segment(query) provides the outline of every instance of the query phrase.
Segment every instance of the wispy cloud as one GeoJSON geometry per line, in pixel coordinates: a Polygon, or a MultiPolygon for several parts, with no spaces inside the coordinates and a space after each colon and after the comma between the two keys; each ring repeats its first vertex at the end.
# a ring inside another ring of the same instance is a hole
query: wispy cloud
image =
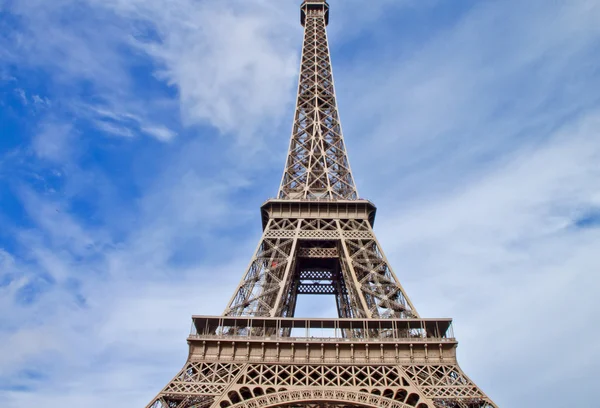
{"type": "Polygon", "coordinates": [[[465,368],[501,406],[516,406],[589,404],[589,395],[540,398],[558,384],[558,378],[571,384],[582,380],[582,371],[591,376],[600,359],[597,346],[582,346],[582,352],[550,361],[546,356],[558,350],[593,317],[594,294],[600,285],[592,272],[600,267],[595,254],[599,235],[597,228],[581,228],[577,221],[598,209],[599,148],[598,95],[594,91],[600,80],[591,63],[597,51],[599,9],[584,0],[549,8],[533,2],[521,7],[519,14],[502,2],[487,2],[465,12],[453,24],[437,27],[423,39],[419,37],[397,53],[383,51],[379,57],[364,48],[362,61],[340,75],[345,84],[340,92],[351,157],[361,191],[380,205],[377,232],[421,314],[455,316],[461,345],[459,356],[465,368]],[[513,392],[525,378],[532,379],[536,394],[513,392]],[[492,348],[495,352],[486,365],[479,364],[492,348]],[[555,326],[561,319],[569,322],[565,328],[555,326]],[[368,58],[384,59],[385,63],[373,64],[368,58]],[[494,380],[486,375],[490,372],[498,373],[494,380]]]}
{"type": "Polygon", "coordinates": [[[159,140],[164,142],[168,142],[174,139],[178,135],[173,131],[166,127],[158,125],[159,126],[151,126],[141,127],[143,132],[152,136],[159,140]]]}
{"type": "Polygon", "coordinates": [[[18,87],[15,91],[15,93],[23,104],[27,106],[29,102],[26,94],[24,90],[19,88],[18,87]]]}
{"type": "MultiPolygon", "coordinates": [[[[600,81],[588,59],[597,48],[593,40],[598,37],[597,10],[584,1],[543,8],[540,2],[529,2],[517,13],[499,1],[481,4],[466,12],[454,24],[437,27],[425,38],[418,37],[397,53],[389,51],[381,54],[386,63],[375,65],[367,62],[374,57],[368,49],[363,51],[365,63],[359,62],[339,76],[347,84],[341,88],[342,106],[354,95],[362,95],[348,104],[346,125],[353,134],[369,134],[370,138],[351,138],[349,143],[361,150],[373,146],[369,154],[353,158],[360,170],[374,159],[383,164],[372,170],[389,175],[399,172],[408,174],[399,181],[423,194],[421,177],[432,179],[431,173],[439,168],[445,169],[435,183],[445,183],[448,177],[461,177],[471,173],[464,167],[485,165],[501,158],[503,154],[523,144],[537,143],[560,124],[599,100],[590,84],[600,81]],[[396,160],[383,160],[387,151],[381,145],[396,151],[396,160]],[[366,110],[374,115],[366,118],[359,113],[366,110]],[[377,140],[377,144],[371,143],[371,137],[377,140]]],[[[374,174],[358,170],[359,183],[361,174],[374,174]]]]}
{"type": "MultiPolygon", "coordinates": [[[[175,186],[164,185],[171,180],[160,180],[142,199],[140,217],[124,238],[114,239],[110,224],[100,228],[86,227],[69,213],[66,202],[54,201],[31,191],[25,191],[22,198],[26,210],[33,219],[35,228],[22,231],[15,239],[27,249],[27,257],[19,262],[7,251],[2,251],[1,298],[10,315],[3,316],[0,334],[8,346],[0,355],[3,367],[12,375],[3,379],[8,406],[30,403],[56,404],[67,401],[101,407],[105,402],[96,393],[112,389],[131,403],[143,404],[148,395],[164,381],[162,364],[144,363],[144,376],[125,367],[163,349],[165,343],[180,343],[189,328],[189,317],[200,304],[207,313],[219,313],[223,307],[219,301],[231,291],[239,275],[230,271],[241,271],[247,261],[246,256],[255,242],[236,241],[241,250],[239,255],[224,262],[221,257],[202,257],[208,260],[202,263],[186,261],[186,253],[180,251],[180,239],[185,236],[192,241],[197,232],[205,235],[211,228],[228,226],[228,218],[237,211],[227,206],[227,183],[200,180],[191,173],[175,186]],[[100,380],[107,375],[113,379],[120,378],[122,383],[100,380]],[[86,370],[85,380],[72,374],[86,370]],[[89,381],[98,381],[91,393],[89,381]],[[36,367],[22,371],[34,362],[36,367]]],[[[174,347],[158,360],[179,362],[186,356],[183,348],[174,347]]],[[[213,234],[200,237],[196,242],[210,250],[213,234]]]]}
{"type": "MultiPolygon", "coordinates": [[[[220,314],[248,262],[260,233],[257,206],[275,191],[289,134],[301,34],[296,1],[88,0],[4,2],[0,39],[2,107],[0,119],[7,123],[0,145],[7,153],[0,156],[0,311],[0,366],[0,394],[8,407],[46,405],[141,407],[171,378],[185,360],[190,314],[220,314]],[[20,89],[29,105],[18,103],[20,89]]],[[[399,276],[423,316],[455,316],[461,362],[469,374],[503,406],[590,406],[592,392],[556,395],[556,389],[591,384],[600,357],[598,347],[579,339],[582,332],[593,339],[597,260],[600,154],[596,59],[599,9],[592,0],[563,3],[496,1],[448,6],[442,1],[381,1],[366,10],[364,1],[332,1],[331,39],[342,118],[359,190],[381,207],[375,229],[399,276]],[[559,351],[568,342],[581,343],[568,353],[559,351]]]]}
{"type": "MultiPolygon", "coordinates": [[[[186,123],[211,123],[223,132],[250,136],[259,128],[274,120],[279,120],[291,98],[293,81],[296,77],[298,57],[291,40],[289,26],[297,22],[283,19],[285,9],[289,7],[275,8],[268,2],[257,2],[251,5],[241,2],[221,2],[214,4],[180,1],[173,5],[179,9],[173,14],[160,12],[154,20],[161,40],[137,43],[141,48],[157,59],[161,65],[157,75],[179,89],[183,118],[186,123]]],[[[137,12],[155,12],[159,9],[145,5],[145,9],[137,12]]]]}
{"type": "Polygon", "coordinates": [[[64,123],[50,121],[42,123],[39,130],[32,140],[32,147],[36,155],[40,158],[56,162],[63,163],[69,159],[74,152],[75,140],[77,136],[71,125],[64,123]]]}
{"type": "MultiPolygon", "coordinates": [[[[507,404],[514,398],[533,406],[540,399],[525,391],[505,397],[502,388],[517,389],[521,380],[510,375],[516,367],[525,376],[537,379],[534,386],[543,389],[552,386],[558,377],[567,382],[580,380],[582,370],[591,374],[600,358],[600,350],[592,345],[583,346],[580,352],[548,360],[547,355],[557,350],[584,326],[588,335],[600,334],[595,328],[586,326],[596,312],[585,305],[595,304],[595,294],[600,288],[600,282],[593,277],[600,264],[596,255],[600,231],[596,228],[581,228],[576,224],[581,215],[599,207],[600,149],[596,136],[600,133],[600,115],[597,111],[558,131],[543,147],[518,152],[502,166],[481,174],[478,181],[467,185],[463,189],[439,195],[436,201],[425,204],[416,202],[380,226],[381,236],[422,313],[429,315],[458,315],[457,330],[462,341],[461,354],[463,364],[474,372],[476,378],[492,367],[495,372],[506,375],[507,380],[487,386],[491,393],[507,404]],[[490,345],[501,350],[484,368],[476,362],[489,352],[490,345]],[[512,356],[510,370],[505,364],[506,353],[512,356]],[[489,328],[478,325],[482,321],[490,322],[489,328]],[[565,321],[565,327],[556,326],[561,319],[565,321]]],[[[555,398],[556,407],[573,401],[573,396],[555,398]]],[[[582,396],[575,400],[585,406],[588,397],[582,396]]]]}
{"type": "MultiPolygon", "coordinates": [[[[267,1],[260,1],[250,6],[238,0],[211,4],[189,0],[165,1],[94,1],[78,2],[62,0],[51,5],[40,1],[13,5],[8,9],[18,17],[26,33],[8,61],[33,67],[51,67],[56,84],[73,92],[74,79],[88,82],[100,98],[114,110],[131,113],[145,120],[166,116],[158,106],[140,104],[135,94],[151,100],[168,85],[177,96],[184,125],[207,124],[242,139],[252,136],[267,123],[281,120],[281,115],[293,101],[293,86],[296,75],[298,57],[290,34],[299,32],[298,22],[284,18],[285,10],[296,9],[293,3],[277,8],[267,1]],[[138,79],[135,67],[140,64],[150,64],[150,71],[138,79]],[[68,24],[61,23],[67,17],[68,24]]],[[[3,40],[7,46],[15,40],[9,33],[3,40]]],[[[157,139],[164,140],[167,133],[163,131],[157,139]]],[[[106,126],[114,135],[115,126],[106,126]]]]}
{"type": "Polygon", "coordinates": [[[133,137],[134,135],[133,131],[129,128],[118,124],[104,121],[97,120],[93,122],[96,127],[100,130],[107,134],[124,137],[133,137]]]}

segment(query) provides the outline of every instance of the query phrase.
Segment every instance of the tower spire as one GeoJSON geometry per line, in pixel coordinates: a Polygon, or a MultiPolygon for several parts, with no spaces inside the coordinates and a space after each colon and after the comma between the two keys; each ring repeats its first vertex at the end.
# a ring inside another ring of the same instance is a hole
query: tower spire
{"type": "Polygon", "coordinates": [[[346,151],[337,105],[326,27],[329,20],[329,4],[323,0],[305,0],[301,7],[301,22],[304,27],[304,36],[296,107],[290,144],[284,171],[278,195],[279,199],[303,199],[356,200],[358,196],[346,151]]]}

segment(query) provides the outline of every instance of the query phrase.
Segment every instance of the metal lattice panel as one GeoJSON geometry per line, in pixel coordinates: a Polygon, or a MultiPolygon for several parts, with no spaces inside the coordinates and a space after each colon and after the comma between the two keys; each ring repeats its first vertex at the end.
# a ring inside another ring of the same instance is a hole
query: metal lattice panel
{"type": "Polygon", "coordinates": [[[311,12],[306,17],[296,110],[289,152],[278,196],[283,199],[320,199],[324,198],[335,199],[357,199],[358,197],[345,147],[337,106],[326,29],[325,12],[311,12]]]}
{"type": "Polygon", "coordinates": [[[486,397],[479,389],[460,369],[457,365],[415,365],[405,368],[405,372],[411,380],[415,382],[427,397],[446,399],[467,399],[483,401],[486,397]]]}
{"type": "Polygon", "coordinates": [[[419,317],[388,263],[373,234],[370,239],[346,239],[342,241],[349,259],[348,263],[353,269],[368,310],[371,317],[419,317]]]}
{"type": "Polygon", "coordinates": [[[191,369],[189,364],[172,382],[176,382],[182,378],[191,383],[207,381],[212,377],[221,382],[231,377],[229,385],[213,395],[179,397],[174,394],[168,394],[167,390],[172,388],[172,383],[164,390],[162,395],[148,406],[152,408],[201,408],[211,406],[230,407],[253,407],[282,406],[282,403],[293,403],[293,407],[306,406],[328,406],[332,402],[353,402],[360,406],[385,407],[401,407],[434,408],[433,400],[428,399],[403,373],[401,367],[385,365],[325,365],[321,364],[297,365],[248,364],[241,367],[235,364],[214,364],[204,368],[205,374],[197,375],[205,364],[196,364],[192,375],[185,374],[191,369]],[[319,401],[328,402],[323,405],[303,405],[319,401]]]}
{"type": "Polygon", "coordinates": [[[336,247],[332,248],[300,248],[297,253],[297,257],[302,258],[337,258],[339,255],[336,247]]]}
{"type": "Polygon", "coordinates": [[[353,401],[362,406],[380,407],[384,406],[434,408],[495,408],[494,404],[467,378],[456,364],[398,366],[388,365],[265,364],[193,363],[186,365],[180,373],[148,407],[153,408],[206,408],[219,401],[221,407],[249,407],[280,406],[285,402],[294,402],[294,406],[304,406],[302,402],[328,401],[349,402],[353,401]],[[219,385],[206,393],[194,395],[180,387],[181,382],[188,384],[195,390],[201,390],[203,385],[219,385]]]}
{"type": "Polygon", "coordinates": [[[407,385],[406,381],[402,382],[402,376],[397,367],[391,366],[344,366],[338,365],[334,366],[320,365],[263,365],[250,366],[245,374],[240,377],[240,383],[250,384],[278,386],[323,387],[390,387],[407,385]]]}
{"type": "Polygon", "coordinates": [[[273,315],[275,304],[282,294],[285,284],[285,277],[292,263],[292,256],[295,250],[297,239],[291,238],[268,238],[265,234],[248,269],[246,274],[240,283],[226,313],[233,315],[245,315],[266,316],[273,315]]]}
{"type": "Polygon", "coordinates": [[[192,397],[181,397],[175,396],[163,395],[147,407],[150,408],[208,408],[212,406],[214,402],[215,398],[210,396],[192,397]]]}
{"type": "Polygon", "coordinates": [[[188,362],[180,372],[163,390],[160,398],[150,405],[152,408],[163,407],[187,407],[192,403],[199,407],[211,405],[214,397],[222,394],[230,383],[237,377],[241,370],[242,366],[238,364],[233,364],[188,362]]]}
{"type": "Polygon", "coordinates": [[[436,408],[495,408],[495,406],[485,399],[479,398],[455,399],[449,398],[447,399],[435,399],[434,404],[436,408]]]}
{"type": "Polygon", "coordinates": [[[272,219],[268,223],[258,248],[225,313],[234,316],[293,316],[297,294],[332,293],[345,299],[337,299],[341,317],[418,317],[417,312],[405,293],[379,245],[368,221],[364,220],[338,220],[272,219]],[[334,260],[335,267],[339,268],[343,285],[323,287],[301,285],[303,267],[302,260],[308,258],[327,259],[334,260]]]}

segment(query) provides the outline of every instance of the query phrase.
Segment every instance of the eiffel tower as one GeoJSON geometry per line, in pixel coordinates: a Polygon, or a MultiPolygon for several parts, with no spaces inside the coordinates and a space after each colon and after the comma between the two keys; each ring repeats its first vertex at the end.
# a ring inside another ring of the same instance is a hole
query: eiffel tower
{"type": "Polygon", "coordinates": [[[324,0],[305,0],[300,7],[304,34],[297,102],[289,152],[277,198],[266,201],[261,208],[263,234],[246,272],[222,316],[193,316],[192,332],[188,338],[189,356],[183,368],[146,408],[298,407],[491,408],[497,406],[461,371],[456,359],[457,342],[454,336],[451,319],[429,319],[420,317],[391,268],[373,231],[376,208],[370,201],[359,198],[347,156],[338,113],[326,29],[329,19],[329,4],[324,0]],[[334,295],[339,318],[295,318],[297,297],[304,294],[334,295]]]}

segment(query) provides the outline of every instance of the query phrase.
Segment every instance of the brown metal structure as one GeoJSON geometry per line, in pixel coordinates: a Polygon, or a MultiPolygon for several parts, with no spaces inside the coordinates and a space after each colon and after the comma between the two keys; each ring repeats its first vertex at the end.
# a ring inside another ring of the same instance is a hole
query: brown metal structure
{"type": "Polygon", "coordinates": [[[419,316],[391,268],[373,231],[376,209],[371,202],[358,197],[344,143],[336,102],[326,29],[329,19],[329,6],[325,0],[305,0],[301,7],[301,22],[305,29],[296,109],[290,147],[277,199],[269,200],[262,206],[263,233],[254,257],[222,316],[194,316],[192,332],[188,339],[189,357],[184,367],[146,408],[296,407],[492,408],[497,406],[459,369],[456,358],[456,344],[450,319],[424,319],[419,316]],[[302,294],[335,295],[339,319],[295,318],[296,300],[302,294]]]}

